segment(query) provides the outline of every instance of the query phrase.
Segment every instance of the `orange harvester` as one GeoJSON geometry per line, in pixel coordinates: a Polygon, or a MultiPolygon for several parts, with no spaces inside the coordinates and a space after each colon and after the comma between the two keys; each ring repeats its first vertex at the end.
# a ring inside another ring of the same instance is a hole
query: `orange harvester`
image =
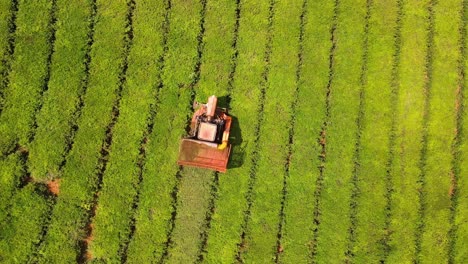
{"type": "Polygon", "coordinates": [[[227,110],[222,108],[217,108],[217,97],[213,95],[208,98],[208,103],[204,104],[195,103],[193,108],[197,108],[191,120],[191,129],[188,137],[184,138],[181,142],[178,163],[180,165],[206,168],[222,172],[226,171],[230,153],[231,147],[228,141],[231,123],[231,117],[227,115],[227,110]]]}

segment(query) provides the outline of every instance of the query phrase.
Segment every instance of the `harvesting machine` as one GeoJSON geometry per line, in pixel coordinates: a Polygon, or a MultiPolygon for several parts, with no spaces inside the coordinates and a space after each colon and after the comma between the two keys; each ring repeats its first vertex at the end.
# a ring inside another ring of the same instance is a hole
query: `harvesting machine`
{"type": "Polygon", "coordinates": [[[205,104],[194,103],[194,113],[191,120],[191,129],[188,136],[181,141],[179,153],[178,164],[180,165],[197,167],[210,169],[222,172],[226,171],[231,149],[231,146],[228,141],[232,118],[227,113],[227,109],[217,107],[217,97],[213,95],[208,98],[208,102],[205,104]]]}

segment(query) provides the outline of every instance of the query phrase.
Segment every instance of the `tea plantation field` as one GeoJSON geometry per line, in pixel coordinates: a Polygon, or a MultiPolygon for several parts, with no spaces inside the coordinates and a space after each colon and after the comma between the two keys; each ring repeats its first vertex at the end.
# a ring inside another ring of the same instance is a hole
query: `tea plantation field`
{"type": "Polygon", "coordinates": [[[468,79],[468,0],[78,0],[0,0],[0,263],[468,263],[468,107],[468,79]],[[188,129],[194,101],[205,102],[211,94],[218,96],[220,106],[227,107],[234,120],[231,130],[232,151],[227,174],[177,165],[179,142],[188,129]]]}

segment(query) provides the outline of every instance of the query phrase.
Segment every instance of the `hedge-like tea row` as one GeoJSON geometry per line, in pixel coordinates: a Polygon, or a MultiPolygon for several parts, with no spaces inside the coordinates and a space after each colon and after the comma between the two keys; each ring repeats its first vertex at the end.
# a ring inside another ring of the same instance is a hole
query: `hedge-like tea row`
{"type": "MultiPolygon", "coordinates": [[[[81,240],[85,239],[86,233],[85,226],[88,220],[89,211],[92,207],[93,194],[97,187],[98,181],[96,174],[103,141],[106,137],[105,130],[106,125],[110,122],[112,109],[114,102],[117,98],[116,90],[120,84],[119,75],[122,61],[123,41],[127,8],[126,1],[97,1],[97,13],[98,19],[95,26],[95,33],[91,53],[91,62],[89,68],[90,75],[81,116],[78,125],[79,129],[76,134],[73,147],[70,152],[66,161],[60,182],[60,193],[51,216],[52,220],[42,250],[42,261],[59,263],[76,261],[79,257],[81,249],[77,247],[81,240]]],[[[81,8],[91,9],[92,5],[86,5],[81,8]]]]}
{"type": "Polygon", "coordinates": [[[2,223],[7,216],[8,205],[10,204],[10,198],[14,195],[15,189],[22,175],[22,170],[21,155],[17,154],[13,154],[15,155],[10,155],[0,160],[0,194],[0,223],[2,223]]]}
{"type": "MultiPolygon", "coordinates": [[[[468,250],[467,246],[468,236],[468,225],[465,224],[468,222],[468,179],[463,175],[468,175],[468,158],[465,157],[468,155],[468,119],[467,100],[468,96],[467,87],[467,81],[466,76],[459,76],[464,78],[460,80],[462,97],[463,100],[458,103],[460,103],[459,108],[461,119],[461,130],[459,131],[461,138],[461,144],[457,147],[459,148],[458,157],[459,171],[457,183],[456,203],[454,225],[456,237],[451,239],[455,239],[454,251],[455,251],[453,258],[456,263],[461,263],[467,259],[468,259],[468,250]]],[[[463,68],[463,73],[468,72],[468,61],[466,58],[466,53],[467,41],[466,37],[468,32],[467,21],[468,10],[467,2],[464,0],[464,13],[462,13],[462,18],[464,20],[461,34],[464,34],[464,38],[460,39],[465,43],[460,43],[464,50],[460,58],[460,67],[463,68]]]]}
{"type": "Polygon", "coordinates": [[[259,104],[264,103],[259,100],[261,91],[262,74],[265,66],[264,58],[267,42],[269,4],[265,1],[258,2],[241,2],[239,28],[237,43],[238,54],[237,63],[231,95],[231,114],[239,120],[238,127],[232,126],[232,131],[236,130],[240,132],[231,134],[239,144],[233,147],[230,163],[234,168],[229,169],[226,174],[220,175],[219,182],[218,198],[216,202],[216,209],[212,216],[211,229],[208,238],[205,259],[209,262],[217,261],[224,262],[233,262],[236,258],[244,221],[244,214],[248,207],[246,199],[251,171],[252,164],[256,161],[256,128],[258,124],[258,115],[259,104]]]}
{"type": "Polygon", "coordinates": [[[205,30],[203,40],[203,53],[200,70],[200,79],[196,88],[196,100],[200,102],[206,102],[209,96],[214,95],[218,96],[218,106],[222,107],[226,107],[226,96],[229,96],[229,86],[233,80],[230,75],[236,62],[235,57],[235,51],[233,45],[235,40],[236,12],[237,5],[235,1],[228,0],[216,1],[207,0],[206,5],[206,9],[204,26],[205,30]],[[222,19],[219,15],[223,14],[222,19]]]}
{"type": "Polygon", "coordinates": [[[421,244],[420,261],[425,262],[442,263],[448,261],[449,233],[451,226],[450,220],[451,200],[453,194],[452,147],[456,124],[456,112],[455,105],[458,86],[458,74],[459,44],[460,34],[459,30],[461,21],[460,16],[460,11],[462,7],[462,0],[448,0],[435,3],[434,11],[434,31],[432,79],[429,96],[430,104],[429,112],[426,173],[425,180],[425,215],[421,244]]]}
{"type": "Polygon", "coordinates": [[[146,153],[147,157],[143,171],[140,193],[140,200],[136,218],[135,234],[128,247],[128,262],[147,262],[151,260],[159,260],[167,257],[169,242],[175,219],[172,218],[172,213],[177,210],[177,205],[173,198],[179,185],[177,178],[179,167],[176,162],[178,155],[180,139],[185,133],[187,118],[191,113],[191,101],[196,74],[194,70],[198,61],[197,52],[198,38],[200,31],[200,11],[202,7],[199,1],[180,1],[171,1],[171,7],[169,15],[168,49],[164,61],[164,67],[161,78],[162,87],[159,94],[160,105],[156,113],[154,129],[152,134],[150,135],[146,153]]]}
{"type": "Polygon", "coordinates": [[[323,183],[319,208],[319,219],[317,249],[315,261],[320,262],[338,262],[344,260],[348,242],[348,229],[350,225],[350,200],[352,187],[351,183],[353,171],[353,160],[355,149],[358,111],[359,105],[359,94],[361,83],[360,78],[363,61],[363,42],[365,35],[364,29],[366,12],[366,1],[340,1],[338,8],[338,19],[335,33],[336,48],[334,55],[333,68],[329,99],[330,103],[330,114],[325,131],[326,137],[325,160],[323,176],[323,183]]]}
{"type": "MultiPolygon", "coordinates": [[[[28,144],[30,135],[34,109],[40,99],[39,96],[40,92],[43,88],[44,80],[46,73],[46,67],[49,48],[49,34],[50,10],[51,6],[48,1],[23,2],[20,3],[21,9],[17,14],[16,46],[15,59],[12,63],[12,68],[9,77],[9,86],[5,87],[5,98],[8,100],[0,116],[0,150],[2,158],[5,158],[4,154],[17,150],[17,143],[22,146],[28,144]]],[[[3,173],[1,177],[0,196],[0,201],[8,201],[13,193],[15,188],[19,181],[18,173],[13,173],[9,174],[3,173]]],[[[18,166],[17,163],[5,161],[2,171],[9,171],[18,166]]],[[[2,209],[9,203],[7,202],[0,205],[2,209]]]]}
{"type": "Polygon", "coordinates": [[[5,88],[5,104],[0,119],[0,151],[2,156],[6,153],[11,151],[17,144],[24,145],[28,144],[31,136],[35,110],[38,106],[41,99],[41,94],[45,87],[45,79],[47,74],[48,60],[51,42],[50,42],[52,30],[49,24],[51,21],[51,11],[52,5],[51,1],[42,0],[33,2],[25,1],[19,1],[20,9],[17,14],[16,28],[16,44],[14,58],[9,76],[9,86],[5,88]]]}
{"type": "MultiPolygon", "coordinates": [[[[178,195],[177,215],[171,239],[173,246],[168,253],[170,262],[183,263],[189,263],[203,260],[206,249],[206,240],[209,236],[212,212],[216,206],[216,196],[218,179],[227,176],[223,173],[216,174],[208,170],[185,168],[180,173],[181,180],[178,195]]],[[[207,0],[203,19],[204,34],[202,40],[202,51],[200,71],[200,79],[196,86],[196,101],[205,103],[210,95],[217,95],[219,107],[228,107],[229,86],[232,81],[231,76],[232,67],[235,62],[233,44],[234,33],[236,21],[236,1],[225,0],[221,1],[215,1],[207,0]]],[[[233,130],[238,128],[232,126],[233,130]]]]}
{"type": "Polygon", "coordinates": [[[11,202],[13,203],[8,212],[9,216],[8,221],[4,222],[0,224],[0,233],[1,237],[0,244],[0,257],[2,262],[9,263],[25,263],[32,260],[33,255],[36,253],[38,241],[42,230],[42,226],[47,217],[51,201],[42,195],[48,191],[44,185],[38,186],[29,184],[14,194],[11,202]]]}
{"type": "MultiPolygon", "coordinates": [[[[4,58],[8,51],[8,39],[10,31],[10,21],[12,12],[11,7],[12,6],[11,1],[1,1],[0,4],[0,59],[4,58]]],[[[5,65],[2,63],[0,66],[0,73],[3,73],[5,65]]],[[[3,82],[3,76],[0,76],[0,83],[3,82]]],[[[1,89],[4,88],[0,86],[0,95],[2,91],[1,89]]],[[[1,101],[4,98],[0,98],[1,101]]]]}
{"type": "MultiPolygon", "coordinates": [[[[54,48],[54,54],[51,63],[51,78],[48,84],[50,89],[44,94],[45,100],[44,106],[38,117],[38,135],[30,148],[29,161],[37,162],[37,160],[47,160],[55,150],[54,145],[63,147],[64,143],[64,135],[55,138],[58,133],[68,129],[68,119],[71,115],[65,113],[72,111],[66,108],[68,102],[74,103],[74,100],[70,100],[70,95],[74,94],[74,91],[80,88],[83,75],[84,48],[86,44],[88,10],[82,8],[82,3],[74,2],[64,2],[58,1],[59,8],[57,14],[57,19],[61,21],[66,19],[66,23],[60,23],[57,25],[56,40],[54,48]],[[43,150],[39,155],[34,151],[38,141],[43,150]],[[49,140],[44,142],[44,138],[49,140]]],[[[31,236],[38,236],[41,228],[45,224],[38,220],[43,218],[48,209],[43,212],[33,210],[34,215],[23,214],[24,220],[17,219],[19,222],[32,220],[28,226],[34,229],[24,229],[23,231],[31,236]],[[34,227],[32,223],[37,224],[34,227]]],[[[7,174],[14,181],[10,182],[17,185],[20,177],[24,169],[20,168],[18,161],[14,161],[17,154],[9,156],[5,162],[10,162],[3,168],[8,168],[11,164],[15,170],[7,170],[2,174],[6,179],[7,174]]],[[[36,173],[36,170],[32,170],[31,175],[34,180],[41,181],[51,179],[57,177],[57,173],[52,174],[48,173],[36,173]]],[[[30,203],[32,207],[36,203],[40,206],[44,203],[43,198],[32,197],[30,203]]],[[[57,160],[54,165],[57,169],[61,161],[57,160]]],[[[2,205],[9,204],[6,201],[1,203],[2,205]]],[[[6,187],[9,185],[5,183],[2,187],[6,187]]],[[[11,190],[15,186],[9,186],[11,190]]],[[[4,192],[5,196],[10,192],[4,192]]],[[[25,160],[20,163],[24,164],[25,160]]]]}
{"type": "Polygon", "coordinates": [[[425,80],[425,56],[427,49],[425,44],[427,24],[427,1],[422,4],[418,1],[410,0],[404,2],[403,11],[404,15],[402,19],[401,40],[401,50],[399,72],[399,98],[398,98],[395,157],[392,170],[392,181],[393,185],[391,218],[390,230],[392,230],[389,244],[392,249],[389,254],[387,259],[389,263],[406,262],[413,262],[415,255],[415,237],[418,219],[418,190],[420,186],[418,180],[421,173],[420,162],[423,116],[425,100],[424,90],[425,80]]]}
{"type": "Polygon", "coordinates": [[[51,75],[48,85],[48,90],[44,94],[44,102],[41,110],[36,117],[38,126],[35,138],[29,148],[29,154],[28,167],[33,177],[38,180],[48,180],[60,177],[60,166],[65,158],[67,144],[73,144],[70,140],[72,127],[70,127],[74,121],[79,102],[79,96],[86,87],[83,81],[86,77],[85,67],[85,57],[88,51],[89,18],[91,14],[91,10],[89,6],[89,0],[84,6],[82,1],[72,1],[65,3],[58,1],[57,19],[58,19],[54,52],[51,63],[51,75]]]}
{"type": "Polygon", "coordinates": [[[137,164],[140,153],[140,147],[145,131],[148,126],[149,111],[150,105],[156,103],[159,64],[158,59],[163,53],[162,41],[163,35],[163,26],[165,8],[164,3],[153,4],[149,1],[139,1],[134,12],[132,25],[134,38],[128,59],[128,68],[121,101],[119,121],[114,127],[112,141],[112,148],[106,170],[103,176],[103,186],[99,196],[95,219],[93,221],[93,239],[90,245],[90,252],[94,258],[114,262],[121,261],[122,246],[128,243],[132,213],[133,200],[138,190],[139,169],[137,164]]]}
{"type": "Polygon", "coordinates": [[[350,251],[354,253],[353,258],[356,263],[376,263],[383,259],[386,253],[385,226],[387,220],[387,193],[391,191],[387,189],[389,158],[390,160],[390,144],[393,114],[392,97],[397,96],[397,88],[392,84],[393,78],[393,67],[398,67],[395,63],[395,38],[398,6],[396,1],[374,0],[372,4],[369,21],[367,54],[365,78],[363,85],[363,97],[362,120],[360,130],[360,146],[358,146],[360,153],[357,172],[357,188],[355,224],[351,232],[355,233],[355,241],[352,241],[350,251]]]}
{"type": "Polygon", "coordinates": [[[204,169],[192,168],[184,168],[180,175],[181,179],[177,194],[177,212],[174,224],[174,228],[171,234],[169,247],[167,255],[168,257],[167,263],[195,263],[200,257],[202,244],[201,235],[206,227],[205,223],[209,205],[211,184],[210,183],[213,179],[213,172],[204,169]]]}
{"type": "Polygon", "coordinates": [[[280,214],[284,183],[285,169],[289,153],[289,137],[293,104],[295,104],[296,78],[298,63],[297,55],[299,50],[300,20],[303,5],[301,1],[288,2],[278,1],[273,5],[274,11],[272,18],[271,38],[271,52],[265,86],[265,100],[263,110],[263,121],[260,128],[259,147],[259,155],[256,161],[256,180],[253,186],[252,206],[247,224],[244,254],[241,254],[241,259],[248,263],[256,261],[265,263],[274,259],[277,252],[277,237],[279,230],[279,224],[282,220],[280,214]]]}
{"type": "MultiPolygon", "coordinates": [[[[35,109],[39,104],[41,92],[44,88],[51,42],[50,41],[52,30],[50,25],[53,5],[50,1],[40,1],[28,2],[19,2],[20,9],[17,14],[15,58],[12,62],[9,78],[9,86],[5,88],[5,96],[7,100],[0,118],[0,149],[2,155],[15,149],[17,144],[23,146],[29,143],[31,134],[35,109]]],[[[49,200],[41,194],[45,186],[35,186],[30,184],[20,190],[15,190],[26,172],[24,168],[24,159],[27,155],[15,153],[7,157],[3,157],[1,171],[2,171],[1,180],[0,201],[2,201],[0,212],[2,212],[0,227],[0,258],[7,262],[26,262],[34,251],[42,229],[42,224],[46,217],[49,200]]],[[[15,150],[25,153],[26,149],[22,147],[15,150]]]]}
{"type": "Polygon", "coordinates": [[[307,1],[303,29],[302,65],[299,73],[298,94],[296,109],[291,161],[289,167],[289,177],[287,181],[287,193],[284,212],[285,219],[283,239],[281,242],[283,250],[281,261],[288,263],[294,262],[305,263],[310,261],[311,251],[310,242],[313,238],[315,199],[314,193],[319,172],[318,167],[320,163],[319,156],[322,149],[317,139],[319,137],[325,115],[325,103],[329,72],[329,59],[331,46],[330,33],[333,21],[334,1],[307,1]]]}
{"type": "Polygon", "coordinates": [[[0,160],[0,224],[3,224],[3,221],[7,218],[9,205],[11,207],[11,200],[17,191],[17,188],[21,181],[24,174],[24,160],[23,162],[24,156],[22,153],[14,153],[1,159],[0,160]]]}
{"type": "Polygon", "coordinates": [[[14,49],[14,33],[16,28],[17,1],[5,1],[0,2],[0,67],[0,115],[3,109],[4,99],[4,94],[8,81],[8,76],[13,55],[14,49]]]}
{"type": "MultiPolygon", "coordinates": [[[[230,110],[230,103],[231,95],[237,63],[238,49],[237,49],[239,26],[240,9],[241,1],[223,0],[225,1],[207,1],[205,20],[205,33],[204,38],[200,80],[198,84],[197,93],[198,100],[206,101],[209,95],[214,94],[218,96],[218,106],[228,108],[228,113],[230,110]],[[222,13],[222,18],[218,15],[222,13]]],[[[200,238],[200,243],[199,260],[203,261],[206,257],[208,244],[207,242],[210,235],[212,218],[214,213],[217,208],[217,203],[219,184],[219,179],[225,177],[225,174],[216,173],[211,176],[210,196],[208,202],[208,206],[203,213],[203,217],[205,221],[200,238]]],[[[233,148],[237,148],[240,142],[239,127],[237,122],[233,122],[230,133],[230,142],[233,148]]],[[[189,181],[193,181],[194,177],[185,177],[189,181]]],[[[231,151],[231,163],[234,160],[231,151]]],[[[228,169],[232,166],[230,162],[228,169]]]]}

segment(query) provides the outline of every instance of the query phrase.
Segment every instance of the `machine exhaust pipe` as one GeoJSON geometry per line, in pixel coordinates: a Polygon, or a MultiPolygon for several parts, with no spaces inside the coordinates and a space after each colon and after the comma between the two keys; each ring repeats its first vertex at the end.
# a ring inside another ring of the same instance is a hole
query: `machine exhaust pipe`
{"type": "Polygon", "coordinates": [[[215,114],[216,109],[217,105],[217,97],[213,95],[208,98],[208,101],[206,105],[207,109],[206,110],[206,115],[208,119],[208,121],[211,121],[215,114]]]}

